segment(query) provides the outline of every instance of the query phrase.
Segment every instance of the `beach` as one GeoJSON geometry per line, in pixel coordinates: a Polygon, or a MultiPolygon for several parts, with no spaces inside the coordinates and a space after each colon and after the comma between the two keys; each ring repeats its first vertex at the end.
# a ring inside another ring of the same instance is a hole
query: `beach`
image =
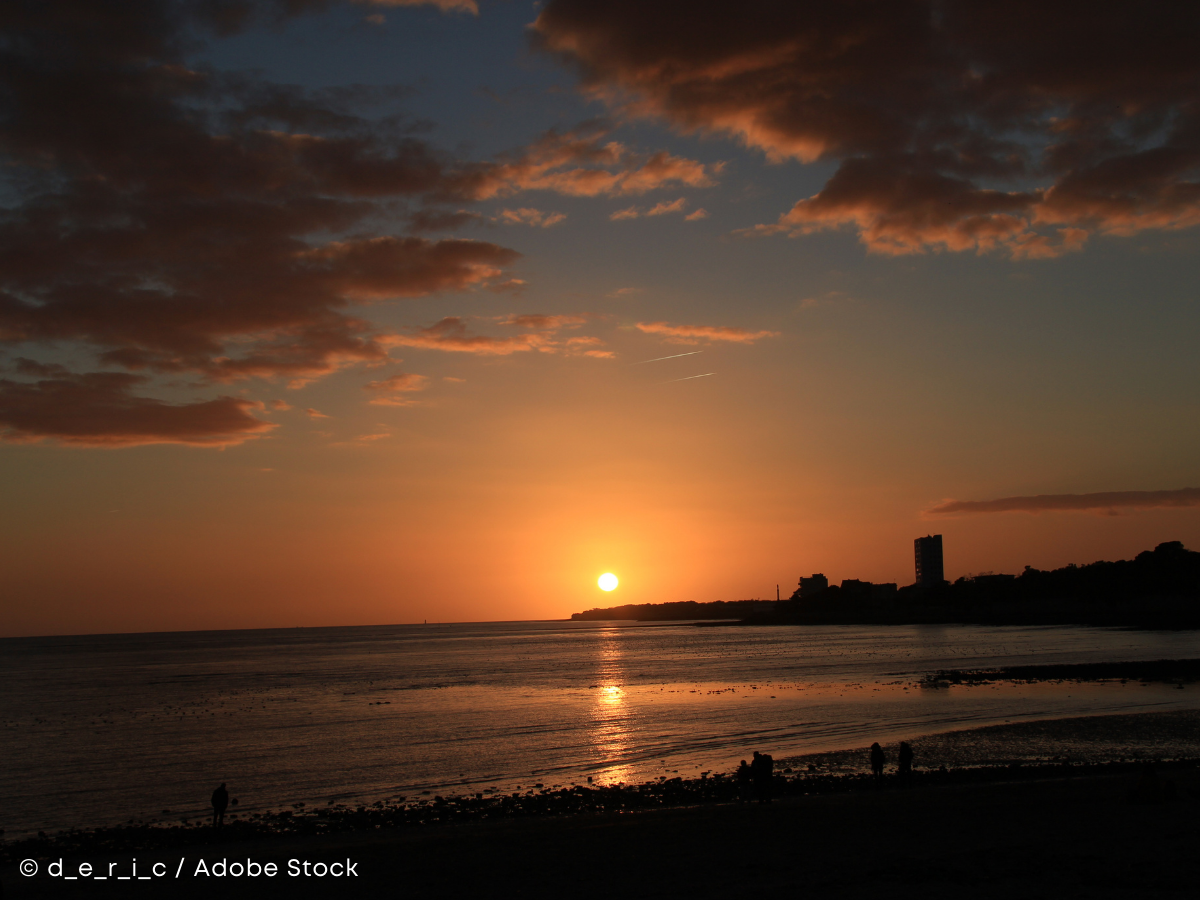
{"type": "Polygon", "coordinates": [[[1178,712],[1059,720],[952,732],[917,740],[917,776],[906,785],[891,772],[880,789],[871,785],[863,748],[777,761],[781,794],[771,804],[740,803],[696,779],[611,789],[609,810],[582,802],[587,790],[540,792],[547,800],[506,816],[495,798],[466,815],[467,806],[442,797],[443,817],[427,813],[425,825],[387,821],[387,810],[365,811],[354,828],[321,834],[297,825],[312,811],[251,827],[134,830],[6,844],[0,880],[6,896],[125,897],[134,886],[145,896],[322,896],[387,891],[422,897],[510,896],[660,896],[722,897],[805,890],[814,896],[1011,897],[1017,896],[1174,897],[1195,886],[1200,869],[1194,841],[1200,836],[1200,713],[1178,712]],[[983,761],[978,757],[1006,747],[1013,750],[1059,747],[1057,761],[983,761]],[[1128,747],[1123,761],[1087,755],[1098,742],[1128,747]],[[1158,756],[1157,783],[1172,788],[1148,795],[1143,788],[1147,765],[1158,756]],[[231,868],[275,863],[276,875],[231,875],[231,868]],[[1168,735],[1176,752],[1191,748],[1190,758],[1150,753],[1168,735]],[[96,874],[116,863],[111,881],[77,876],[83,862],[96,874]],[[38,875],[21,877],[16,865],[27,858],[38,863],[38,875]],[[331,875],[333,863],[351,864],[354,875],[331,875]],[[57,859],[74,882],[47,873],[57,859]],[[144,880],[115,880],[134,871],[144,880]]]}

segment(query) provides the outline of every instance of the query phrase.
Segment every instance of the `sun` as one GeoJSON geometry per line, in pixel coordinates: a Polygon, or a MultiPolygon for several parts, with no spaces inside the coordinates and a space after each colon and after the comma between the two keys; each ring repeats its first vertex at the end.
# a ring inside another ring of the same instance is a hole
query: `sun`
{"type": "Polygon", "coordinates": [[[598,578],[598,586],[604,591],[609,592],[615,589],[618,585],[618,579],[613,573],[605,573],[598,578]]]}

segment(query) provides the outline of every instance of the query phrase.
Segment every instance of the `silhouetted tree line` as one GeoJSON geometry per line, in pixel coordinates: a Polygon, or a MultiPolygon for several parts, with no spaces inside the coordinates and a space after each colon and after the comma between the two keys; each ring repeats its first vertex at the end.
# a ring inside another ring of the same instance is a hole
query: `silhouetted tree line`
{"type": "Polygon", "coordinates": [[[747,624],[873,623],[878,624],[940,623],[1129,625],[1147,627],[1200,628],[1200,553],[1188,550],[1177,540],[1138,554],[1133,560],[1101,561],[1082,566],[1072,565],[1048,571],[1027,567],[1021,575],[981,574],[930,587],[912,585],[898,589],[893,599],[877,600],[833,586],[809,597],[794,597],[769,611],[747,617],[747,624]]]}

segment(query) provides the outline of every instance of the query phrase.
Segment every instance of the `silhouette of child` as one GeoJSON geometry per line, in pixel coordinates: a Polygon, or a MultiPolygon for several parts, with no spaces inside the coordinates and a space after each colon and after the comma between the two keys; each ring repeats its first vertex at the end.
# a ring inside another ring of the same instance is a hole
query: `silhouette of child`
{"type": "Polygon", "coordinates": [[[226,788],[226,784],[222,783],[212,794],[211,798],[211,802],[213,809],[213,827],[218,828],[222,826],[224,814],[229,802],[229,796],[226,788]]]}

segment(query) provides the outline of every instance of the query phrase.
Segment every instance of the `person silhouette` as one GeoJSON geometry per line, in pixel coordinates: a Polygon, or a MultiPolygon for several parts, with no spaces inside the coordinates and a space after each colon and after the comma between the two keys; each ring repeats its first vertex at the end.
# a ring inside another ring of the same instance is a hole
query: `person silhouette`
{"type": "Polygon", "coordinates": [[[913,759],[914,755],[911,746],[906,742],[901,742],[899,746],[898,759],[898,771],[901,779],[907,782],[911,776],[913,759]]]}
{"type": "Polygon", "coordinates": [[[873,775],[877,785],[882,782],[883,772],[886,759],[882,748],[878,742],[871,744],[870,753],[870,761],[873,775]]]}
{"type": "Polygon", "coordinates": [[[222,827],[224,814],[229,802],[229,796],[226,788],[226,784],[222,783],[218,788],[213,791],[211,798],[211,802],[213,809],[213,827],[217,828],[222,827]]]}
{"type": "Polygon", "coordinates": [[[770,803],[773,772],[773,758],[768,754],[764,754],[754,751],[753,760],[750,767],[754,785],[754,792],[760,803],[770,803]]]}
{"type": "Polygon", "coordinates": [[[743,758],[737,770],[737,776],[738,796],[739,802],[748,802],[750,798],[751,792],[752,770],[743,758]]]}

